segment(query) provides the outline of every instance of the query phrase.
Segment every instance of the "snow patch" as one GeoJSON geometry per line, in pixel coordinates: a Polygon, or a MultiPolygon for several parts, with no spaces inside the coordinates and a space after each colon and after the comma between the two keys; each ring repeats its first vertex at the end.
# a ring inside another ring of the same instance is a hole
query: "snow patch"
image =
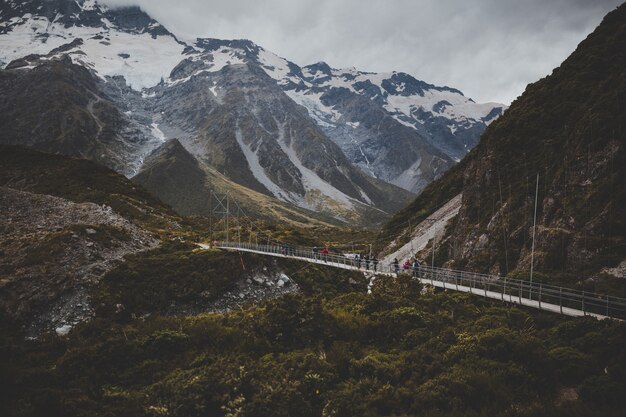
{"type": "Polygon", "coordinates": [[[320,127],[334,127],[334,123],[337,123],[342,116],[340,112],[329,106],[324,105],[321,100],[323,92],[297,92],[294,90],[286,91],[287,95],[298,104],[306,108],[309,114],[316,122],[320,127]]]}
{"type": "Polygon", "coordinates": [[[255,178],[276,197],[284,201],[293,201],[293,198],[285,193],[279,186],[272,181],[266,173],[264,168],[260,164],[258,156],[256,152],[252,150],[250,146],[245,143],[240,129],[237,127],[235,135],[236,140],[244,155],[248,163],[249,168],[255,178]]]}
{"type": "MultiPolygon", "coordinates": [[[[152,87],[168,77],[172,70],[183,58],[184,45],[179,44],[173,36],[158,36],[154,38],[149,33],[137,34],[127,33],[117,29],[114,24],[105,20],[106,28],[75,26],[67,28],[62,24],[50,21],[44,17],[32,17],[26,16],[22,19],[10,24],[12,30],[0,35],[0,61],[6,64],[25,55],[32,54],[46,55],[52,50],[79,38],[83,39],[83,44],[69,52],[73,62],[92,68],[101,77],[120,75],[124,77],[129,85],[136,90],[152,87]],[[124,59],[120,54],[131,55],[124,59]]],[[[86,2],[86,7],[92,7],[92,2],[86,2]]]]}
{"type": "Polygon", "coordinates": [[[151,132],[154,137],[162,143],[164,143],[167,139],[164,133],[159,128],[157,123],[152,123],[151,126],[151,132]]]}
{"type": "Polygon", "coordinates": [[[217,83],[215,81],[214,84],[211,88],[210,86],[209,89],[214,96],[217,97],[217,90],[216,92],[217,87],[217,83]]]}
{"type": "MultiPolygon", "coordinates": [[[[243,51],[238,49],[230,48],[225,46],[221,46],[218,50],[211,52],[212,58],[210,72],[217,72],[229,65],[244,64],[245,62],[241,57],[243,51]]],[[[209,64],[208,60],[206,63],[209,64]]]]}
{"type": "Polygon", "coordinates": [[[64,325],[55,329],[56,334],[61,337],[68,335],[72,328],[72,326],[70,325],[64,325]]]}

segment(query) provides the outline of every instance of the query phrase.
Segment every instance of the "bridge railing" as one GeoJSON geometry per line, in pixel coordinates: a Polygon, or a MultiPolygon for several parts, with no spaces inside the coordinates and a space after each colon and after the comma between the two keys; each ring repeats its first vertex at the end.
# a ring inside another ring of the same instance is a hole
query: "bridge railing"
{"type": "MultiPolygon", "coordinates": [[[[418,270],[398,268],[398,273],[408,273],[426,283],[447,288],[466,291],[492,298],[499,298],[504,301],[533,306],[542,309],[556,310],[563,314],[572,314],[573,311],[619,319],[626,319],[626,299],[546,284],[472,272],[420,265],[418,270]]],[[[218,242],[216,247],[248,250],[288,257],[314,260],[318,262],[349,269],[381,274],[396,275],[396,265],[379,262],[356,261],[353,255],[333,252],[326,254],[309,247],[287,246],[276,244],[262,244],[230,242],[218,242]]]]}

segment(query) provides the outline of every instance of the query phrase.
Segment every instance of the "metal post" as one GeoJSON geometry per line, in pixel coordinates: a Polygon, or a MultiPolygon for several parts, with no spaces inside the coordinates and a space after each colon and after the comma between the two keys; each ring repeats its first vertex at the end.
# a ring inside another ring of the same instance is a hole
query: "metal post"
{"type": "Polygon", "coordinates": [[[538,197],[539,177],[539,173],[537,173],[536,192],[535,204],[534,211],[533,234],[532,242],[531,255],[530,283],[531,287],[532,287],[533,274],[534,260],[535,235],[536,231],[536,223],[537,207],[538,197]]]}
{"type": "Polygon", "coordinates": [[[229,206],[228,191],[226,194],[226,241],[229,242],[229,206]]]}
{"type": "Polygon", "coordinates": [[[213,193],[211,188],[210,192],[209,205],[209,216],[210,236],[210,245],[208,246],[212,247],[213,245],[213,234],[212,215],[213,210],[212,207],[212,201],[213,197],[212,193],[213,193]]]}
{"type": "Polygon", "coordinates": [[[409,236],[410,242],[411,256],[415,255],[414,254],[413,247],[412,233],[411,220],[408,221],[409,225],[409,236]]]}
{"type": "Polygon", "coordinates": [[[582,310],[584,315],[586,315],[585,312],[585,305],[584,300],[585,302],[584,296],[585,298],[585,293],[583,290],[582,295],[582,310]]]}
{"type": "Polygon", "coordinates": [[[435,255],[436,241],[436,237],[437,229],[435,225],[435,229],[433,238],[432,257],[432,266],[434,269],[435,265],[435,255]]]}

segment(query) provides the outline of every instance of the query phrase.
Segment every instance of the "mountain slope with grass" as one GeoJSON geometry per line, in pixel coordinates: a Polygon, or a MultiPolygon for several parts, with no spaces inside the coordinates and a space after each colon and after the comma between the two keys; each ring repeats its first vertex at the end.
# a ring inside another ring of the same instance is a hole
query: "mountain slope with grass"
{"type": "MultiPolygon", "coordinates": [[[[172,139],[153,151],[146,159],[142,169],[132,178],[132,182],[136,183],[155,195],[182,215],[192,215],[209,216],[211,209],[215,212],[222,212],[223,208],[218,208],[218,197],[222,199],[228,192],[236,212],[235,204],[249,217],[262,221],[278,222],[300,228],[327,227],[340,226],[343,222],[328,214],[307,210],[289,202],[284,202],[236,183],[209,166],[188,152],[177,139],[172,139]]],[[[363,206],[361,216],[354,213],[348,215],[349,220],[356,223],[371,222],[381,223],[387,216],[384,212],[363,206]]]]}
{"type": "Polygon", "coordinates": [[[406,233],[409,219],[415,226],[459,193],[464,193],[459,215],[451,222],[437,248],[436,263],[496,274],[525,273],[530,269],[537,174],[539,178],[534,265],[536,271],[548,274],[545,278],[575,284],[590,277],[589,285],[608,268],[615,268],[626,260],[626,136],[626,74],[623,69],[626,64],[626,4],[606,16],[600,26],[579,45],[575,52],[548,76],[528,86],[522,96],[514,102],[504,116],[496,121],[486,130],[478,146],[459,164],[430,186],[410,205],[385,226],[381,236],[400,236],[406,233]]]}

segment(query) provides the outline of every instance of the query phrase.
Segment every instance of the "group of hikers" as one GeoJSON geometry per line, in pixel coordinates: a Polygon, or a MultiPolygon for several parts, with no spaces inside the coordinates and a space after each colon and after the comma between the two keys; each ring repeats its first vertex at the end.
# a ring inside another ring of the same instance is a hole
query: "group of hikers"
{"type": "MultiPolygon", "coordinates": [[[[354,255],[353,261],[355,266],[360,269],[363,264],[367,271],[371,270],[377,273],[379,261],[376,256],[362,255],[358,253],[354,255]]],[[[412,271],[413,277],[418,277],[419,275],[420,264],[417,258],[406,259],[401,268],[406,272],[412,271]]],[[[323,246],[321,249],[316,246],[312,248],[313,259],[322,260],[328,263],[329,257],[329,250],[327,246],[323,246]]],[[[283,243],[281,247],[281,253],[284,255],[295,255],[295,251],[293,247],[287,243],[283,243]]],[[[397,275],[400,271],[400,263],[396,257],[391,264],[392,271],[397,275]]]]}
{"type": "Polygon", "coordinates": [[[321,250],[316,246],[314,247],[313,248],[313,258],[317,260],[318,259],[325,260],[323,261],[328,262],[329,254],[329,250],[327,246],[324,246],[321,250]]]}
{"type": "Polygon", "coordinates": [[[365,256],[359,255],[361,254],[356,254],[354,257],[354,263],[356,267],[360,269],[363,262],[366,270],[370,270],[370,265],[372,266],[372,270],[375,272],[377,271],[379,260],[374,256],[370,257],[367,253],[365,256]]]}
{"type": "MultiPolygon", "coordinates": [[[[416,257],[412,259],[408,259],[403,263],[402,269],[407,272],[412,269],[413,277],[419,277],[420,264],[416,257]]],[[[394,258],[392,265],[394,273],[398,274],[400,271],[400,265],[398,259],[394,258]]]]}

